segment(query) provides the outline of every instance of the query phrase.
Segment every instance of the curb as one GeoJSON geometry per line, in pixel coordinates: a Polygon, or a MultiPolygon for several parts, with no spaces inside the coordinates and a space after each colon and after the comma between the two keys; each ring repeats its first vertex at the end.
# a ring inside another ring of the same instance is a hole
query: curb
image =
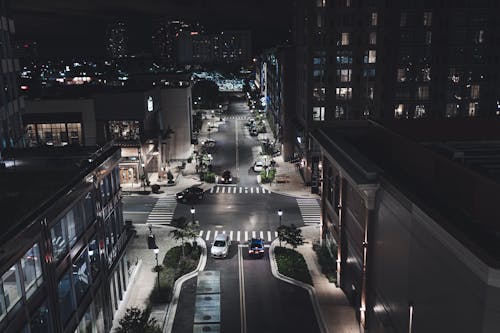
{"type": "Polygon", "coordinates": [[[296,198],[300,198],[307,199],[312,198],[316,199],[320,199],[321,198],[317,195],[310,194],[304,195],[288,193],[286,191],[276,190],[270,186],[262,186],[262,185],[260,186],[268,190],[272,193],[279,194],[285,196],[296,198]]]}
{"type": "Polygon", "coordinates": [[[315,313],[319,328],[321,333],[329,333],[328,329],[321,312],[315,289],[310,285],[286,276],[278,272],[277,264],[275,258],[274,249],[278,241],[276,238],[271,244],[271,246],[269,250],[269,254],[272,273],[274,277],[283,281],[302,288],[306,290],[308,293],[315,313]]]}
{"type": "Polygon", "coordinates": [[[173,297],[171,301],[167,306],[167,311],[163,324],[162,333],[171,333],[176,313],[178,303],[183,283],[188,280],[196,276],[199,271],[203,271],[205,267],[207,259],[207,249],[206,242],[201,238],[197,237],[196,242],[202,247],[202,251],[199,262],[197,268],[193,271],[182,276],[174,282],[173,293],[173,297]]]}

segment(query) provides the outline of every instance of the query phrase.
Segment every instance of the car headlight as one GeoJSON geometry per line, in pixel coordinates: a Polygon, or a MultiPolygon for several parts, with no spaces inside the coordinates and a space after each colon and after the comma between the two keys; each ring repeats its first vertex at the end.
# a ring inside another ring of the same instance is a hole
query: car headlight
{"type": "Polygon", "coordinates": [[[232,178],[230,176],[229,181],[232,181],[232,178]]]}

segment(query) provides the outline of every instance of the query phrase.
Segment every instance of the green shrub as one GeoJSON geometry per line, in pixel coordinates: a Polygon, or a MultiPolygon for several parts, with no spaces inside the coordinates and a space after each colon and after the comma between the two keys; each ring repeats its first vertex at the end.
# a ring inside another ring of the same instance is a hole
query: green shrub
{"type": "Polygon", "coordinates": [[[176,246],[170,249],[166,254],[162,262],[163,266],[160,269],[159,275],[160,279],[160,292],[158,292],[158,284],[156,279],[155,281],[155,285],[149,297],[149,301],[153,304],[163,304],[168,303],[171,299],[173,286],[176,280],[183,275],[193,271],[197,267],[201,252],[200,246],[193,247],[190,243],[184,243],[185,257],[182,257],[182,250],[181,246],[176,246]]]}
{"type": "Polygon", "coordinates": [[[206,172],[204,175],[204,181],[206,181],[208,183],[215,183],[215,173],[211,172],[206,172]]]}
{"type": "Polygon", "coordinates": [[[261,182],[264,183],[270,183],[274,180],[276,172],[276,169],[272,168],[269,168],[267,172],[267,177],[266,174],[266,170],[261,171],[260,175],[261,177],[261,182]]]}
{"type": "Polygon", "coordinates": [[[298,252],[292,249],[281,247],[275,247],[275,255],[279,273],[302,282],[312,285],[312,279],[309,272],[307,265],[302,255],[298,252]]]}
{"type": "MultiPolygon", "coordinates": [[[[330,251],[326,245],[320,246],[314,246],[313,249],[315,250],[318,260],[318,262],[321,267],[322,272],[327,278],[330,282],[335,283],[337,282],[337,274],[336,270],[337,266],[336,263],[336,259],[332,255],[330,251]]],[[[336,253],[335,247],[332,252],[336,253]]]]}

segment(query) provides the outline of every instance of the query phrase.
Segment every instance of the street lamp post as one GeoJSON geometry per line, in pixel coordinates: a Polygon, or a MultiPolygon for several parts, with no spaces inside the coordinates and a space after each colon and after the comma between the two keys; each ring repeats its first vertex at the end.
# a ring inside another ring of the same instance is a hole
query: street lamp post
{"type": "Polygon", "coordinates": [[[190,210],[192,217],[192,225],[195,226],[195,209],[193,205],[190,210]]]}
{"type": "Polygon", "coordinates": [[[145,192],[146,190],[146,176],[145,167],[145,163],[141,163],[141,164],[143,171],[143,188],[145,192]]]}
{"type": "MultiPolygon", "coordinates": [[[[279,221],[279,227],[281,227],[281,223],[283,212],[280,208],[278,211],[279,221]]],[[[279,238],[279,244],[281,248],[281,238],[279,238]]]]}
{"type": "Polygon", "coordinates": [[[157,247],[153,250],[155,254],[156,264],[157,278],[158,290],[158,294],[159,300],[161,296],[160,285],[160,269],[158,261],[158,258],[159,248],[157,247]]]}

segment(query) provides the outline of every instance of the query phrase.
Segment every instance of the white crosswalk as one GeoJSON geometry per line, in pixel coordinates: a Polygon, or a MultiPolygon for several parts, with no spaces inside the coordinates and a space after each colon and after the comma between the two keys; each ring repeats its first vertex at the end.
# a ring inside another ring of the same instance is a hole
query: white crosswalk
{"type": "Polygon", "coordinates": [[[264,231],[260,230],[254,231],[240,230],[236,231],[230,230],[199,230],[199,237],[209,242],[213,241],[218,234],[228,234],[232,242],[248,242],[252,238],[258,237],[263,239],[267,242],[271,242],[278,237],[277,231],[269,231],[271,230],[264,231]]]}
{"type": "Polygon", "coordinates": [[[163,197],[159,198],[149,215],[148,214],[147,223],[156,224],[169,224],[172,220],[177,203],[174,196],[170,196],[168,197],[163,197]]]}
{"type": "Polygon", "coordinates": [[[320,205],[316,199],[308,199],[296,198],[300,210],[304,224],[307,225],[315,225],[320,223],[320,205]]]}
{"type": "Polygon", "coordinates": [[[271,191],[267,189],[260,187],[253,187],[231,186],[216,186],[212,188],[211,188],[209,192],[209,193],[216,194],[224,194],[222,193],[229,194],[262,194],[271,193],[271,191]]]}
{"type": "Polygon", "coordinates": [[[226,119],[231,119],[246,120],[250,118],[249,116],[227,116],[223,118],[226,119]]]}

